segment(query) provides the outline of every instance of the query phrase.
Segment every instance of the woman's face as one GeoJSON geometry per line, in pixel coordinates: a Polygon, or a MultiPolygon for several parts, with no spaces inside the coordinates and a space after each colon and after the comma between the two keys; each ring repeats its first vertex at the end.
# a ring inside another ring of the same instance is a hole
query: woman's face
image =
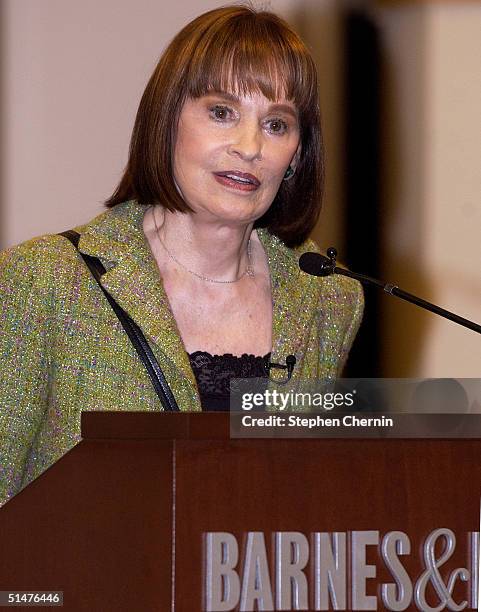
{"type": "Polygon", "coordinates": [[[187,100],[181,110],[174,153],[174,177],[178,188],[187,204],[197,213],[211,221],[222,221],[229,225],[247,224],[262,216],[271,205],[289,165],[295,167],[300,150],[300,132],[297,113],[294,104],[284,99],[274,103],[259,93],[251,96],[236,96],[227,93],[213,92],[199,98],[187,100]]]}

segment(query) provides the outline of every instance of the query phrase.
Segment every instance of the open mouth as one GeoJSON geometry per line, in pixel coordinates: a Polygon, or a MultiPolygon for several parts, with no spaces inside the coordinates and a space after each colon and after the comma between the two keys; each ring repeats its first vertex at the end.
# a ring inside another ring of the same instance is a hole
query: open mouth
{"type": "Polygon", "coordinates": [[[255,191],[260,185],[260,181],[253,175],[246,173],[231,171],[227,171],[223,172],[218,172],[214,173],[215,179],[220,183],[228,187],[232,187],[244,191],[255,191]]]}

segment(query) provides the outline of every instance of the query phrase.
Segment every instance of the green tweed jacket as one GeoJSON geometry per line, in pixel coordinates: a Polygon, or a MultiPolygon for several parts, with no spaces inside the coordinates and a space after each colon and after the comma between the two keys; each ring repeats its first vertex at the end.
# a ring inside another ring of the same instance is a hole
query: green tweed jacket
{"type": "MultiPolygon", "coordinates": [[[[0,254],[0,505],[55,462],[80,440],[80,414],[82,410],[139,411],[157,411],[162,409],[148,376],[127,336],[83,261],[67,239],[54,234],[27,241],[0,254]]],[[[263,230],[258,230],[259,236],[267,253],[271,274],[273,301],[273,334],[272,361],[284,363],[286,354],[295,354],[297,358],[293,378],[335,377],[342,367],[359,325],[363,306],[362,290],[357,282],[341,277],[314,278],[299,271],[298,258],[301,251],[317,249],[311,240],[296,250],[286,248],[283,243],[263,230]]],[[[158,271],[142,229],[144,208],[132,200],[105,212],[86,225],[76,228],[81,235],[79,250],[101,259],[107,271],[102,278],[102,284],[143,330],[182,410],[200,411],[200,402],[194,375],[177,329],[158,271]]]]}

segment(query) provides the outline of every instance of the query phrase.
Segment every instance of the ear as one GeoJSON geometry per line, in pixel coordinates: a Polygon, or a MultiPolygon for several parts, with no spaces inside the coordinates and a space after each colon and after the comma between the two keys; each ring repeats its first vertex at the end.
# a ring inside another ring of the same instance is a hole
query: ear
{"type": "Polygon", "coordinates": [[[299,162],[302,148],[301,146],[301,142],[299,142],[298,146],[290,164],[291,168],[295,171],[299,162]]]}

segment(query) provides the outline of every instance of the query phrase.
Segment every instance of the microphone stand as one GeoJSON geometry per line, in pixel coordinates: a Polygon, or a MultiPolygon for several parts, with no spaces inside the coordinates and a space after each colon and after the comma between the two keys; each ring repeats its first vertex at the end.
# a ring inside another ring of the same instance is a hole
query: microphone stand
{"type": "Polygon", "coordinates": [[[390,283],[386,283],[368,276],[361,274],[336,266],[337,251],[334,247],[330,247],[327,251],[328,261],[324,256],[320,256],[324,259],[321,275],[340,274],[358,280],[363,283],[374,285],[384,290],[385,292],[417,305],[425,309],[481,334],[481,325],[475,323],[446,310],[401,289],[397,286],[390,283]]]}

